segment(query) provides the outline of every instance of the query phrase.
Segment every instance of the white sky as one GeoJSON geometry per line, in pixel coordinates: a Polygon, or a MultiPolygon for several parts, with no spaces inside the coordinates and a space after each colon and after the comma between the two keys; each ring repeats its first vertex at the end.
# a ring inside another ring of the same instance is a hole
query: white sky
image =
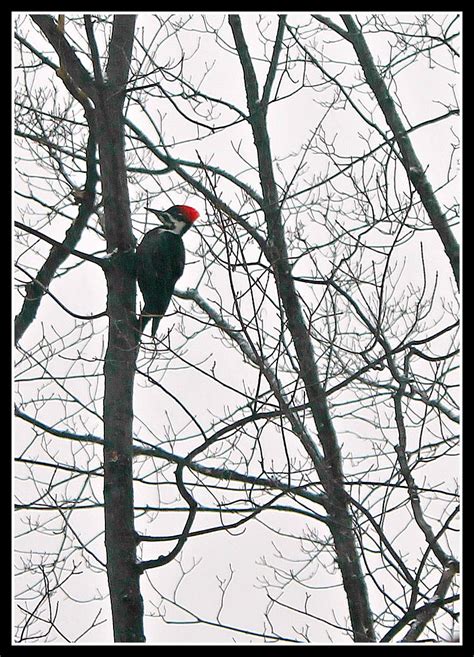
{"type": "MultiPolygon", "coordinates": [[[[280,552],[296,561],[290,567],[297,571],[303,564],[297,538],[276,537],[261,523],[248,523],[238,537],[221,532],[189,540],[180,560],[149,574],[154,585],[171,597],[182,573],[196,567],[178,586],[179,600],[204,618],[214,619],[219,610],[219,592],[232,571],[232,579],[219,620],[225,624],[262,632],[262,615],[269,603],[261,581],[270,574],[261,559],[283,568],[280,552]]],[[[25,406],[25,411],[59,428],[101,436],[100,358],[104,352],[107,322],[104,318],[85,324],[84,334],[91,337],[78,342],[79,330],[68,335],[76,323],[45,295],[36,320],[21,340],[22,349],[45,359],[46,350],[36,349],[43,333],[50,337],[62,333],[49,356],[52,371],[58,374],[87,372],[87,380],[68,380],[67,385],[89,408],[78,413],[78,407],[64,405],[54,384],[45,384],[45,372],[20,366],[21,404],[37,395],[36,403],[25,406]],[[41,380],[22,381],[35,373],[41,380]]],[[[236,352],[222,345],[216,330],[195,335],[202,317],[189,302],[180,301],[178,305],[192,316],[184,322],[185,339],[180,333],[177,316],[164,319],[159,331],[170,331],[171,345],[178,350],[186,343],[184,357],[208,373],[215,372],[229,387],[225,388],[174,358],[167,367],[164,353],[158,362],[143,348],[138,364],[168,388],[207,429],[243,404],[239,391],[254,391],[258,374],[236,352]]],[[[162,101],[147,95],[146,110],[162,127],[166,139],[184,140],[172,150],[174,156],[196,161],[198,155],[260,190],[254,173],[244,161],[255,163],[256,157],[246,124],[195,141],[195,127],[178,116],[162,101]]],[[[333,87],[315,93],[309,89],[269,107],[269,126],[274,159],[285,158],[276,166],[279,183],[291,177],[305,141],[323,115],[335,91],[333,87]]],[[[446,67],[448,59],[440,47],[432,64],[425,59],[403,69],[396,79],[396,92],[406,118],[413,125],[442,114],[460,93],[459,82],[446,67]]],[[[202,32],[202,19],[195,14],[187,31],[180,33],[180,46],[193,57],[184,63],[186,72],[196,84],[209,64],[213,66],[199,90],[225,99],[245,111],[241,71],[235,56],[215,44],[214,36],[202,32]]],[[[200,438],[187,415],[162,392],[150,387],[137,375],[135,436],[152,443],[169,435],[163,446],[184,455],[200,438]],[[174,446],[171,437],[175,431],[179,438],[174,446]]],[[[454,303],[450,268],[436,235],[421,231],[399,255],[399,286],[401,303],[413,285],[420,285],[421,242],[427,263],[427,288],[433,289],[438,274],[436,302],[426,326],[432,332],[434,320],[445,326],[448,306],[454,303]]],[[[393,431],[382,417],[379,435],[366,422],[373,410],[370,401],[360,401],[356,413],[336,406],[348,397],[334,397],[335,423],[346,458],[346,475],[359,470],[367,453],[371,457],[393,439],[393,431]]],[[[61,601],[61,627],[67,627],[68,636],[77,636],[102,607],[102,618],[109,617],[105,576],[92,561],[88,575],[71,579],[68,588],[71,599],[61,601]]],[[[52,282],[51,291],[75,313],[87,315],[105,310],[105,284],[100,271],[88,262],[52,282]]],[[[412,133],[413,144],[435,190],[445,183],[457,116],[412,133]]],[[[259,643],[261,639],[203,624],[167,624],[148,614],[145,625],[148,643],[259,643]]],[[[314,616],[325,618],[329,623],[344,624],[347,612],[338,577],[314,562],[304,570],[314,616]]],[[[196,206],[202,216],[196,229],[185,236],[189,264],[178,286],[181,291],[194,286],[202,279],[201,248],[209,264],[213,217],[199,194],[182,192],[178,200],[196,206]]],[[[324,122],[327,140],[333,140],[336,156],[355,157],[367,151],[367,126],[352,112],[342,109],[331,112],[324,122]]],[[[163,193],[168,177],[130,175],[130,190],[135,233],[139,239],[145,220],[146,191],[155,207],[172,205],[177,192],[163,193]]],[[[351,643],[349,637],[325,623],[280,609],[272,612],[276,632],[299,638],[296,629],[310,623],[313,642],[351,643]]],[[[17,453],[29,458],[53,458],[71,463],[71,445],[50,436],[32,443],[32,430],[21,422],[14,435],[17,453]]],[[[361,77],[360,69],[348,64],[355,61],[353,51],[328,31],[315,36],[317,45],[334,62],[326,64],[330,74],[348,82],[361,77]]],[[[62,202],[67,219],[58,217],[50,225],[39,204],[19,196],[14,216],[61,240],[78,207],[62,202]]],[[[74,528],[103,560],[102,509],[74,512],[74,528]]],[[[458,460],[449,458],[421,469],[418,484],[454,489],[459,472],[458,460]]],[[[273,511],[261,517],[265,523],[287,535],[326,530],[304,516],[273,511]]],[[[414,539],[423,547],[419,533],[401,533],[407,517],[401,512],[394,527],[385,528],[412,568],[420,557],[411,544],[414,539]]],[[[256,61],[265,54],[256,25],[257,14],[245,13],[242,23],[256,67],[261,89],[268,63],[256,61]]],[[[228,311],[232,307],[226,271],[212,263],[213,288],[203,280],[199,291],[216,305],[220,294],[228,311]]],[[[176,493],[165,486],[136,485],[136,504],[151,505],[176,502],[176,493]]],[[[179,532],[186,515],[161,512],[153,525],[137,519],[138,530],[155,533],[179,532]]],[[[313,213],[302,213],[305,235],[316,243],[323,243],[329,234],[321,220],[321,206],[314,205],[313,213]]],[[[27,533],[16,544],[21,551],[56,549],[59,538],[27,533]]],[[[72,446],[75,462],[81,467],[100,467],[100,450],[91,445],[72,446]]],[[[280,435],[267,431],[263,437],[266,461],[285,462],[280,435]]],[[[16,494],[25,499],[46,485],[51,473],[44,468],[42,485],[24,481],[27,470],[19,468],[16,494]]],[[[153,49],[156,23],[149,14],[139,14],[136,35],[153,49]]],[[[376,62],[386,62],[392,44],[384,34],[367,36],[376,62]]],[[[447,208],[461,199],[458,178],[436,193],[447,208]]],[[[136,103],[128,115],[158,144],[158,136],[136,103]]],[[[86,231],[77,248],[94,253],[105,245],[92,230],[86,231]]],[[[223,24],[218,33],[223,44],[231,42],[231,33],[222,13],[205,14],[210,24],[223,24]]],[[[97,627],[86,636],[90,643],[110,641],[110,622],[97,627]]],[[[169,38],[158,51],[158,61],[179,56],[176,42],[169,38]]],[[[324,175],[322,156],[313,155],[303,176],[324,175]]],[[[150,615],[158,595],[143,576],[143,593],[150,615]]],[[[20,260],[35,268],[50,247],[38,244],[39,256],[29,253],[20,260]]],[[[224,198],[239,211],[238,198],[229,182],[220,186],[224,198]]],[[[301,591],[289,584],[284,603],[302,605],[301,591]]],[[[276,313],[267,305],[259,315],[264,326],[272,327],[276,313]]],[[[49,71],[37,74],[37,84],[61,86],[49,71]]],[[[145,545],[145,558],[150,558],[173,543],[145,545]]],[[[79,494],[81,481],[57,489],[69,498],[79,494]]],[[[306,23],[308,16],[289,12],[288,22],[293,25],[306,23]]],[[[168,603],[167,619],[190,619],[168,603]]],[[[216,514],[206,513],[196,528],[214,525],[216,514]]],[[[26,36],[40,48],[45,47],[30,25],[26,36]]],[[[33,579],[18,578],[17,593],[25,592],[33,579]]],[[[371,101],[356,90],[353,97],[366,109],[371,101]]],[[[267,14],[270,35],[276,32],[276,14],[267,14]]],[[[217,123],[228,123],[236,114],[223,110],[217,123]]],[[[17,175],[16,191],[27,194],[26,182],[17,175]]],[[[395,186],[401,198],[407,188],[401,176],[395,186]]],[[[330,265],[329,250],[322,252],[321,270],[330,265]]],[[[149,465],[137,460],[137,474],[150,472],[149,465]]],[[[371,480],[390,476],[384,469],[370,473],[371,480]]],[[[375,613],[379,612],[380,596],[371,588],[375,613]]],[[[341,194],[350,187],[341,177],[336,184],[341,194]]],[[[16,518],[19,531],[25,533],[24,514],[16,518]]],[[[294,459],[302,458],[296,444],[290,439],[294,459]]],[[[281,89],[294,89],[294,83],[284,78],[281,89]]],[[[303,263],[297,274],[309,274],[309,265],[303,263]]],[[[67,536],[65,550],[74,546],[74,537],[67,536]]],[[[159,169],[163,165],[152,157],[147,163],[159,169]]],[[[144,58],[142,72],[155,66],[144,58]]],[[[414,446],[420,435],[415,431],[409,436],[414,446]]],[[[15,294],[15,313],[21,305],[21,297],[15,294]]],[[[435,519],[440,512],[436,502],[431,503],[435,519]]],[[[82,171],[75,175],[77,185],[83,184],[82,171]]],[[[376,109],[373,117],[387,130],[376,109]]],[[[31,176],[36,167],[22,163],[31,176]]],[[[393,237],[388,230],[383,238],[388,244],[393,237]]],[[[54,198],[45,185],[44,199],[54,198]]],[[[96,477],[96,490],[99,495],[102,481],[96,477]]],[[[371,147],[381,142],[377,136],[371,138],[371,147]]],[[[386,467],[391,458],[379,455],[386,467]]],[[[234,515],[224,517],[225,522],[235,521],[234,515]]],[[[144,54],[137,45],[136,54],[141,59],[144,54]]],[[[322,77],[312,71],[315,83],[322,77]]],[[[396,14],[409,21],[410,14],[396,14]]]]}

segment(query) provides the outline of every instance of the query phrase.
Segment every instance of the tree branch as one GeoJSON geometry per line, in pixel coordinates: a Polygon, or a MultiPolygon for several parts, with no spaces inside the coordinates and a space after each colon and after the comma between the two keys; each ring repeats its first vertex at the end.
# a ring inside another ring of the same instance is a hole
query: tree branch
{"type": "Polygon", "coordinates": [[[401,160],[410,181],[416,190],[430,219],[432,225],[439,236],[451,265],[458,288],[460,284],[459,259],[459,245],[443,212],[427,177],[425,169],[418,158],[398,112],[390,91],[378,71],[362,32],[351,16],[343,14],[342,18],[348,30],[348,34],[364,73],[367,82],[375,96],[388,124],[394,135],[397,144],[400,150],[401,160]]]}
{"type": "Polygon", "coordinates": [[[75,86],[82,91],[94,101],[97,97],[94,82],[88,71],[83,65],[73,49],[65,37],[63,32],[51,16],[47,15],[33,15],[31,17],[41,30],[58,55],[60,62],[60,70],[65,71],[70,76],[73,81],[75,86]]]}
{"type": "MultiPolygon", "coordinates": [[[[79,241],[90,217],[94,210],[95,194],[98,177],[95,158],[96,142],[91,129],[89,135],[86,150],[86,178],[84,188],[81,192],[81,197],[78,215],[69,228],[62,243],[55,243],[44,263],[38,272],[36,279],[26,285],[26,295],[21,309],[15,319],[15,344],[19,341],[28,327],[34,319],[38,310],[42,297],[56,274],[58,269],[70,254],[76,255],[104,267],[102,260],[91,256],[86,256],[74,248],[79,241]]],[[[30,233],[34,230],[16,221],[14,225],[30,233]]],[[[42,233],[31,233],[42,239],[48,240],[42,233]]]]}
{"type": "Polygon", "coordinates": [[[375,634],[367,591],[356,546],[352,520],[345,491],[340,450],[328,406],[326,394],[321,384],[310,334],[305,322],[300,302],[291,272],[281,208],[273,168],[273,161],[265,114],[258,101],[256,77],[238,16],[230,16],[229,20],[243,72],[250,122],[259,165],[259,173],[264,201],[264,211],[268,234],[268,242],[271,246],[271,265],[297,356],[299,372],[302,379],[324,457],[320,460],[319,451],[315,447],[314,440],[306,441],[306,433],[301,436],[301,442],[310,457],[319,476],[328,500],[327,511],[334,522],[331,527],[338,563],[344,584],[355,642],[375,640],[375,634]]]}
{"type": "Polygon", "coordinates": [[[279,57],[282,49],[283,39],[286,23],[286,15],[280,15],[278,24],[277,33],[275,39],[273,51],[269,69],[262,94],[261,103],[265,110],[268,108],[271,90],[273,85],[277,69],[279,57]]]}
{"type": "Polygon", "coordinates": [[[22,222],[14,221],[14,226],[28,233],[33,235],[55,247],[58,251],[64,255],[63,260],[70,254],[80,258],[84,260],[89,261],[103,268],[107,266],[107,259],[100,258],[68,246],[65,242],[60,242],[52,238],[37,230],[30,227],[22,222]]]}

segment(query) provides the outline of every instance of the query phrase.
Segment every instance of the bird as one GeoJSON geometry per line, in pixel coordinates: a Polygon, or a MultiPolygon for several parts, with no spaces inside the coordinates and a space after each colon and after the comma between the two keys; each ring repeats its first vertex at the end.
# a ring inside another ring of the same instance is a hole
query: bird
{"type": "Polygon", "coordinates": [[[195,221],[200,215],[193,207],[185,205],[174,205],[164,212],[149,207],[145,209],[157,216],[162,225],[151,230],[146,233],[136,249],[136,265],[137,281],[144,300],[144,306],[140,314],[140,331],[142,334],[148,322],[152,318],[151,335],[155,335],[161,319],[169,306],[176,282],[183,274],[185,263],[185,250],[182,237],[193,225],[195,221]]]}

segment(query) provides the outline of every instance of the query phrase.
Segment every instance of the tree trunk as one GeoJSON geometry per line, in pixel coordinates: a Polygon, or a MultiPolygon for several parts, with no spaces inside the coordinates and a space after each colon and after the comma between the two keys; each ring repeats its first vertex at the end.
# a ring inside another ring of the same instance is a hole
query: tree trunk
{"type": "Polygon", "coordinates": [[[137,567],[134,519],[132,454],[133,434],[133,386],[136,360],[139,341],[135,313],[136,289],[134,266],[134,250],[135,242],[132,230],[125,161],[123,104],[133,41],[135,16],[115,16],[109,51],[106,83],[98,82],[97,103],[95,113],[104,207],[104,224],[110,261],[106,273],[108,291],[107,312],[109,319],[108,345],[105,358],[104,427],[104,492],[107,569],[113,620],[115,642],[144,642],[143,605],[139,582],[140,573],[137,567]]]}
{"type": "Polygon", "coordinates": [[[107,559],[107,571],[113,620],[114,638],[115,642],[144,642],[143,619],[143,604],[139,583],[140,574],[136,561],[136,536],[134,527],[133,478],[132,464],[133,424],[133,386],[138,344],[138,327],[135,315],[136,291],[134,264],[135,241],[132,229],[125,160],[123,106],[131,59],[134,35],[135,16],[119,15],[114,17],[105,81],[102,72],[90,16],[84,17],[94,70],[94,79],[86,70],[65,36],[64,22],[56,21],[49,15],[36,15],[32,17],[58,54],[60,63],[57,73],[70,93],[83,105],[91,132],[97,140],[104,211],[104,227],[109,257],[103,264],[108,288],[107,311],[109,319],[108,342],[104,367],[104,477],[105,543],[107,559]]]}
{"type": "MultiPolygon", "coordinates": [[[[320,382],[310,334],[305,322],[291,272],[277,188],[274,177],[272,156],[265,115],[268,107],[271,67],[261,101],[258,96],[258,84],[253,66],[242,31],[239,16],[229,16],[229,22],[233,32],[244,75],[250,121],[258,159],[258,166],[264,202],[263,208],[265,216],[273,271],[286,316],[287,325],[292,337],[312,414],[324,455],[322,459],[312,457],[314,465],[326,494],[326,509],[331,520],[330,529],[333,537],[337,561],[342,577],[348,603],[354,640],[358,642],[375,641],[375,635],[372,616],[354,533],[346,492],[345,494],[342,466],[337,438],[332,422],[325,394],[320,382]]],[[[318,451],[309,452],[310,457],[318,451]]],[[[275,52],[279,46],[276,41],[275,52]]]]}

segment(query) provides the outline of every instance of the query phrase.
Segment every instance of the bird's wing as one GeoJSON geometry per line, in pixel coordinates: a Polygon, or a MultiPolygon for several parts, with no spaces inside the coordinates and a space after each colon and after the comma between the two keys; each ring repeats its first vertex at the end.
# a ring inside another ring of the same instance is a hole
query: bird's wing
{"type": "Polygon", "coordinates": [[[148,289],[151,294],[157,285],[161,286],[165,285],[171,287],[170,294],[175,284],[183,272],[185,264],[185,251],[181,238],[175,234],[158,229],[154,229],[146,234],[137,249],[137,276],[142,292],[146,294],[148,289]]]}

